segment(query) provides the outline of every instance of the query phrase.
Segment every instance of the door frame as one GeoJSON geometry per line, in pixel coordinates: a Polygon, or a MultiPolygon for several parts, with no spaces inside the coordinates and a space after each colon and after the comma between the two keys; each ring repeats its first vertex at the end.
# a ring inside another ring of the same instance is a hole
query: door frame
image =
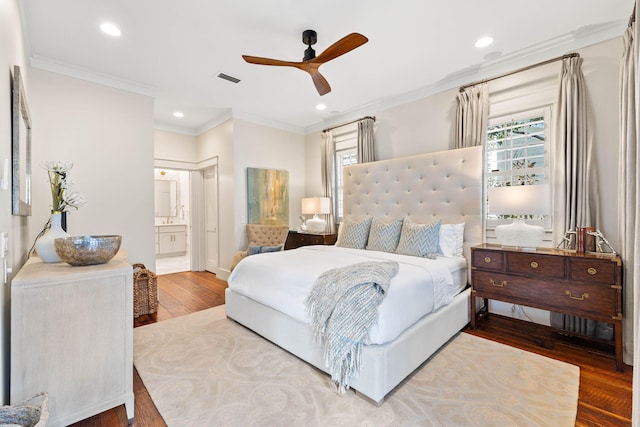
{"type": "MultiPolygon", "coordinates": [[[[216,166],[218,170],[216,182],[218,198],[219,198],[219,159],[217,155],[195,162],[178,161],[158,158],[154,159],[154,168],[165,168],[179,170],[185,170],[190,172],[190,222],[191,226],[190,235],[190,243],[191,271],[205,271],[205,263],[206,249],[203,234],[205,229],[204,206],[204,171],[216,166]]],[[[219,277],[226,277],[229,273],[219,268],[214,273],[219,277]]],[[[220,254],[220,249],[219,232],[218,235],[218,258],[220,254]]],[[[218,209],[217,216],[219,222],[219,203],[217,203],[218,209]]],[[[216,225],[219,231],[219,223],[216,225]]]]}
{"type": "MultiPolygon", "coordinates": [[[[191,214],[192,214],[192,243],[191,262],[193,271],[205,271],[206,265],[206,241],[204,236],[206,227],[205,221],[204,202],[205,198],[204,175],[205,171],[214,167],[218,168],[216,175],[216,184],[218,199],[219,197],[219,173],[218,156],[214,156],[197,163],[195,168],[191,172],[191,199],[193,203],[191,214]]],[[[220,244],[218,232],[217,250],[218,252],[218,268],[213,271],[218,277],[224,274],[219,265],[220,244]]],[[[219,203],[216,202],[218,223],[216,227],[219,231],[219,203]]]]}

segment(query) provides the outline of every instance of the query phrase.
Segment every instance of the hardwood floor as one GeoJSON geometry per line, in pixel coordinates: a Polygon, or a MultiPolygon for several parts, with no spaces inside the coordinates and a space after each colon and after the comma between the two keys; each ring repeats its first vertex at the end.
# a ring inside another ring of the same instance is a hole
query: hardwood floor
{"type": "MultiPolygon", "coordinates": [[[[616,372],[613,356],[595,350],[590,351],[578,346],[574,340],[562,337],[528,322],[493,315],[480,321],[476,330],[464,329],[469,333],[580,366],[580,386],[576,426],[631,426],[632,389],[632,367],[625,365],[624,373],[616,372]]],[[[208,272],[189,272],[157,276],[160,297],[158,314],[137,317],[135,327],[180,316],[219,305],[224,303],[224,291],[228,284],[208,272]]],[[[135,427],[162,426],[166,425],[157,410],[138,374],[134,369],[135,427]]],[[[123,405],[72,425],[76,427],[104,427],[127,426],[127,416],[123,405]]]]}

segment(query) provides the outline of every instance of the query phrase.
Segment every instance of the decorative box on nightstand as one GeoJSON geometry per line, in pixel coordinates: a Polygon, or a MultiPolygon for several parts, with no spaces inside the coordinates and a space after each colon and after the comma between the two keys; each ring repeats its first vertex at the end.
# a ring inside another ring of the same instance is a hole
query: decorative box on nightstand
{"type": "Polygon", "coordinates": [[[300,231],[290,230],[287,237],[284,250],[295,249],[303,246],[314,245],[332,245],[336,243],[337,237],[337,233],[307,233],[300,231]]]}
{"type": "Polygon", "coordinates": [[[476,327],[476,297],[484,298],[484,310],[486,311],[489,299],[533,307],[569,315],[592,319],[612,324],[614,328],[616,367],[621,372],[623,368],[622,353],[622,263],[619,256],[607,254],[580,254],[570,251],[539,247],[537,251],[525,251],[515,248],[506,248],[499,245],[484,244],[471,248],[472,279],[471,320],[472,329],[476,327]]]}

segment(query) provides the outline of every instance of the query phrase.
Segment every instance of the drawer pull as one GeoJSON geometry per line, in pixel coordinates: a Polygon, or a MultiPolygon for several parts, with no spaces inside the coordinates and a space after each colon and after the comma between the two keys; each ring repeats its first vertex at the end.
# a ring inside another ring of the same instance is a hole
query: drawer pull
{"type": "Polygon", "coordinates": [[[505,287],[507,285],[507,281],[505,280],[499,283],[497,283],[492,279],[490,279],[490,284],[491,286],[500,287],[505,287]]]}
{"type": "Polygon", "coordinates": [[[597,269],[592,267],[591,267],[587,269],[587,273],[590,275],[596,275],[597,273],[597,269]]]}
{"type": "Polygon", "coordinates": [[[537,262],[533,261],[530,264],[530,265],[533,269],[537,269],[539,266],[539,264],[537,262]]]}
{"type": "Polygon", "coordinates": [[[490,263],[491,261],[491,257],[487,256],[484,259],[485,263],[490,263]]]}
{"type": "Polygon", "coordinates": [[[566,290],[565,293],[571,299],[582,301],[588,298],[589,296],[589,294],[587,293],[583,293],[582,296],[578,297],[577,296],[573,296],[572,292],[570,290],[566,290]]]}

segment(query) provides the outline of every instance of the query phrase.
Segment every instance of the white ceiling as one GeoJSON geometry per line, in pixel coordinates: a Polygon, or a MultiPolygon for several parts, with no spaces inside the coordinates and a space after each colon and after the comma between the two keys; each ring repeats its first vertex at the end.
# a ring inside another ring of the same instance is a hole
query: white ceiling
{"type": "Polygon", "coordinates": [[[310,2],[295,0],[181,0],[20,0],[30,65],[154,96],[156,126],[195,135],[232,116],[299,132],[311,131],[387,107],[524,66],[622,35],[633,8],[634,0],[404,0],[329,0],[310,2]],[[320,98],[308,74],[294,68],[261,66],[244,63],[241,54],[296,61],[301,61],[304,49],[300,34],[307,28],[318,32],[317,54],[348,33],[358,32],[369,38],[369,43],[319,68],[334,90],[320,98]],[[112,39],[98,29],[104,21],[114,22],[122,31],[122,37],[112,39]],[[496,41],[486,49],[474,48],[475,41],[486,34],[496,41]],[[216,77],[220,71],[242,80],[237,85],[216,77]],[[314,108],[320,101],[328,107],[322,113],[314,108]],[[181,120],[171,116],[178,109],[186,115],[181,120]]]}

